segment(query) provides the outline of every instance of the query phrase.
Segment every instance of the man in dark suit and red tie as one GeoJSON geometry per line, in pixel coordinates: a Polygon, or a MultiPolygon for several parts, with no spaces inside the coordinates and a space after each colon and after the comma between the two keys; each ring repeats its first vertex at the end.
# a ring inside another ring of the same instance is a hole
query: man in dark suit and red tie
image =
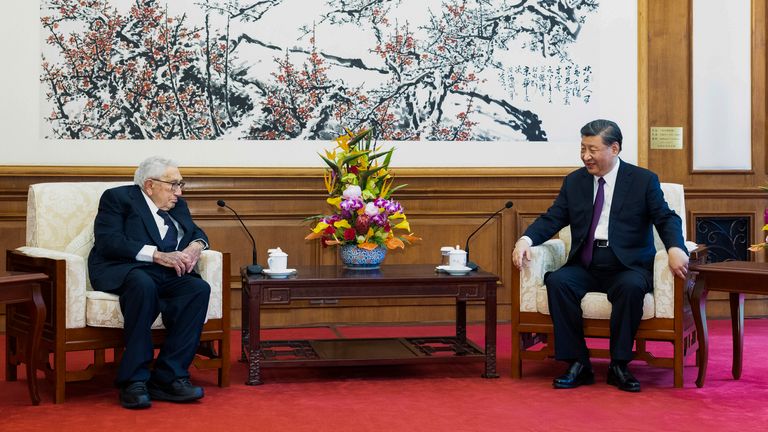
{"type": "Polygon", "coordinates": [[[190,384],[188,369],[196,353],[209,302],[210,286],[193,270],[203,250],[209,247],[207,236],[193,221],[187,204],[181,196],[185,183],[175,162],[159,157],[151,157],[142,162],[134,174],[134,185],[117,187],[105,191],[101,198],[94,226],[95,243],[88,260],[89,276],[94,289],[120,295],[121,310],[124,318],[125,350],[120,363],[116,383],[120,389],[120,401],[123,407],[133,409],[151,407],[151,399],[184,402],[200,399],[205,395],[201,387],[190,384]],[[149,366],[154,356],[150,327],[161,312],[167,336],[151,372],[149,366]]]}
{"type": "Polygon", "coordinates": [[[655,250],[652,229],[654,225],[669,253],[668,265],[677,277],[686,278],[688,258],[684,242],[681,219],[666,203],[656,173],[619,160],[623,136],[617,124],[608,120],[595,120],[581,128],[581,159],[585,166],[566,176],[559,193],[551,207],[531,224],[517,243],[513,252],[513,262],[519,269],[531,259],[531,247],[542,243],[570,224],[572,244],[566,265],[545,275],[549,308],[554,327],[556,359],[569,363],[566,372],[553,380],[553,387],[560,389],[573,388],[595,382],[583,331],[581,300],[589,290],[605,292],[612,305],[610,321],[610,363],[607,382],[625,391],[640,392],[640,383],[628,370],[635,336],[642,317],[644,296],[653,290],[653,265],[655,250]]]}

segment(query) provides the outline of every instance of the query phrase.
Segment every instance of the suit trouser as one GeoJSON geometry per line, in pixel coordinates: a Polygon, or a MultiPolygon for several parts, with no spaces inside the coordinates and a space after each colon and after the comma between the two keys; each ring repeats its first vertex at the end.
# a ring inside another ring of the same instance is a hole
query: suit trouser
{"type": "Polygon", "coordinates": [[[632,359],[632,350],[636,333],[642,317],[644,297],[652,288],[644,275],[622,265],[609,247],[596,247],[593,253],[593,259],[588,270],[576,262],[546,274],[544,279],[547,289],[549,308],[554,327],[555,349],[555,359],[569,361],[577,360],[585,364],[589,364],[589,356],[583,330],[583,313],[580,300],[590,291],[605,292],[612,306],[610,321],[610,352],[612,360],[628,362],[632,359]]]}
{"type": "Polygon", "coordinates": [[[129,272],[123,284],[115,293],[120,295],[120,304],[124,319],[125,352],[120,362],[116,383],[120,385],[135,381],[146,381],[150,379],[149,366],[154,356],[151,326],[161,312],[163,323],[167,330],[167,335],[156,360],[151,375],[152,380],[161,383],[168,383],[177,378],[189,377],[188,369],[196,353],[207,311],[210,294],[210,285],[195,273],[177,276],[175,270],[154,264],[134,269],[129,272]]]}

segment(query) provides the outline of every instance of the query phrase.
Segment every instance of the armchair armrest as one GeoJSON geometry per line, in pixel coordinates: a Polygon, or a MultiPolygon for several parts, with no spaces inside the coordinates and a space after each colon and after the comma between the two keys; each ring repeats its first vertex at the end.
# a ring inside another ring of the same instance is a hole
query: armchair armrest
{"type": "Polygon", "coordinates": [[[703,264],[706,262],[708,254],[708,247],[705,245],[698,244],[692,249],[689,248],[689,265],[696,264],[703,264]]]}
{"type": "Polygon", "coordinates": [[[551,239],[540,245],[531,248],[532,256],[531,261],[521,269],[520,280],[520,311],[527,312],[537,312],[536,304],[537,290],[544,285],[544,275],[548,272],[556,270],[564,265],[567,259],[565,243],[559,239],[551,239]]]}
{"type": "Polygon", "coordinates": [[[662,249],[656,252],[653,269],[653,291],[655,311],[655,317],[660,318],[674,318],[674,276],[668,264],[668,254],[666,250],[662,249]]]}
{"type": "Polygon", "coordinates": [[[222,318],[222,313],[223,289],[222,285],[224,272],[223,263],[223,255],[221,252],[212,250],[203,250],[195,269],[201,276],[211,286],[211,292],[209,302],[207,319],[215,319],[222,318]]]}
{"type": "Polygon", "coordinates": [[[81,256],[44,248],[24,246],[9,252],[8,261],[12,264],[12,268],[25,271],[36,269],[41,272],[48,274],[55,286],[52,301],[54,305],[58,302],[65,301],[65,325],[67,329],[74,328],[82,328],[86,326],[86,294],[87,264],[81,256]],[[51,265],[44,264],[45,260],[65,261],[65,276],[62,282],[55,274],[51,274],[51,265]]]}
{"type": "MultiPolygon", "coordinates": [[[[654,263],[653,280],[654,287],[653,291],[655,306],[655,316],[658,318],[674,318],[675,277],[668,265],[668,256],[667,251],[662,249],[656,252],[654,263]]],[[[700,263],[706,261],[707,247],[690,242],[686,242],[689,254],[689,264],[700,263]]]]}

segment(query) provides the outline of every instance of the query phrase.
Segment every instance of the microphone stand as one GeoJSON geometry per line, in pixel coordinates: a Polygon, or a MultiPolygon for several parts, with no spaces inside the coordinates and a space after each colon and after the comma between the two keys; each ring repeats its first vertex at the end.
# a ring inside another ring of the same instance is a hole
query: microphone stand
{"type": "Polygon", "coordinates": [[[504,210],[513,207],[513,201],[508,201],[505,206],[500,209],[494,213],[488,218],[476,229],[469,235],[466,241],[465,245],[465,249],[467,256],[467,261],[466,266],[470,268],[472,272],[478,270],[479,266],[469,259],[470,255],[469,243],[471,238],[484,226],[493,218],[504,210]]]}
{"type": "Polygon", "coordinates": [[[252,264],[247,266],[246,269],[247,274],[261,274],[263,271],[263,267],[257,263],[257,252],[255,240],[254,238],[242,220],[239,215],[234,209],[227,205],[224,200],[218,200],[216,204],[220,207],[224,207],[232,211],[250,238],[252,245],[252,264]]]}

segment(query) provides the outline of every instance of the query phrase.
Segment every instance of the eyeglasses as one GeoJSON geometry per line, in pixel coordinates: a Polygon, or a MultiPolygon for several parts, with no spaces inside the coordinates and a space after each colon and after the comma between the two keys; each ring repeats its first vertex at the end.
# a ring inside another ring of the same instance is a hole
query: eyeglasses
{"type": "Polygon", "coordinates": [[[182,181],[167,181],[155,178],[151,178],[151,180],[167,184],[171,186],[171,190],[177,190],[181,191],[185,188],[186,182],[182,181]]]}

